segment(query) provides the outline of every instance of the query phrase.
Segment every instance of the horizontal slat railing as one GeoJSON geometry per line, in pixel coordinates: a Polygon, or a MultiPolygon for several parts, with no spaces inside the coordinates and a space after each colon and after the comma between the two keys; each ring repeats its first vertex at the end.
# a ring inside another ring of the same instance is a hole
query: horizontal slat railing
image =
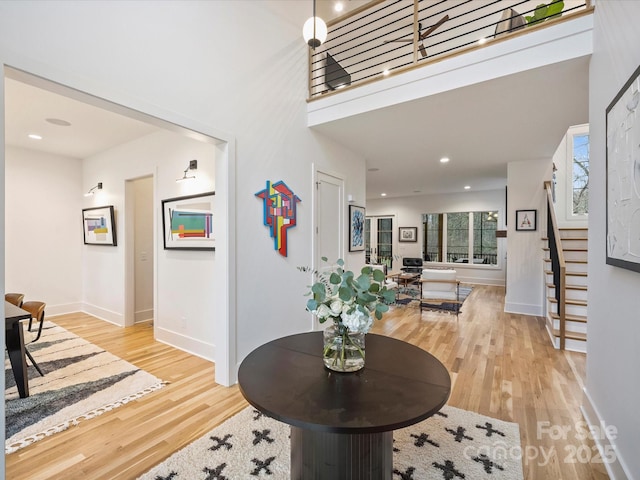
{"type": "Polygon", "coordinates": [[[340,88],[353,88],[409,69],[428,64],[460,52],[487,46],[496,41],[527,33],[551,24],[591,12],[590,0],[552,0],[546,3],[553,5],[563,3],[561,16],[528,22],[526,17],[533,17],[537,6],[543,0],[441,0],[437,1],[415,0],[376,0],[328,23],[329,33],[326,42],[314,50],[310,48],[309,63],[309,98],[313,100],[340,88]]]}

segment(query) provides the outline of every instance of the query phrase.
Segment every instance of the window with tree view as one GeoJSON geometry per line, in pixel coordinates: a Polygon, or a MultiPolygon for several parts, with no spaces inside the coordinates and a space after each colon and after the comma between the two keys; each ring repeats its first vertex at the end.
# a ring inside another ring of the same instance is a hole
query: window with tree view
{"type": "Polygon", "coordinates": [[[423,214],[424,233],[423,252],[424,261],[451,263],[465,263],[497,265],[497,242],[496,238],[497,222],[497,212],[493,211],[483,212],[466,212],[423,214]]]}
{"type": "Polygon", "coordinates": [[[589,172],[589,134],[573,135],[573,151],[572,174],[572,213],[575,215],[584,215],[588,213],[588,194],[589,172]]]}

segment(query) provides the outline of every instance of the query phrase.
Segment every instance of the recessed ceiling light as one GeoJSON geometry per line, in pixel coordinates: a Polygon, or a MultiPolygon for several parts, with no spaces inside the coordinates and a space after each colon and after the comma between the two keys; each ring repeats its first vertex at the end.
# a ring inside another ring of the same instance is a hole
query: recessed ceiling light
{"type": "Polygon", "coordinates": [[[28,134],[28,138],[36,140],[42,140],[43,137],[37,134],[28,134]]]}
{"type": "Polygon", "coordinates": [[[344,6],[342,2],[336,2],[334,6],[334,11],[337,12],[342,12],[344,8],[344,6]]]}
{"type": "Polygon", "coordinates": [[[375,172],[379,171],[379,168],[369,168],[368,171],[371,172],[375,172]]]}
{"type": "Polygon", "coordinates": [[[46,118],[45,121],[54,125],[60,126],[64,126],[66,127],[71,125],[71,123],[65,120],[56,118],[46,118]]]}
{"type": "Polygon", "coordinates": [[[440,159],[440,163],[447,163],[451,160],[447,157],[443,157],[440,159]]]}
{"type": "Polygon", "coordinates": [[[388,196],[386,195],[388,194],[384,193],[379,194],[383,197],[388,196]]]}
{"type": "Polygon", "coordinates": [[[383,75],[385,76],[388,76],[390,72],[388,69],[386,69],[383,71],[383,75]]]}
{"type": "Polygon", "coordinates": [[[466,190],[468,190],[472,187],[468,185],[464,186],[465,191],[466,190]]]}
{"type": "Polygon", "coordinates": [[[486,37],[485,37],[478,39],[478,44],[481,45],[485,43],[486,43],[487,40],[486,37]]]}

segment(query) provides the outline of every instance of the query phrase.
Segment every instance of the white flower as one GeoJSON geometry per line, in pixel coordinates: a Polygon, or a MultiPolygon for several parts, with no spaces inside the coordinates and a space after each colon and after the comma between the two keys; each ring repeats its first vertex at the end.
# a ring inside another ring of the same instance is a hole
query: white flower
{"type": "Polygon", "coordinates": [[[320,318],[326,318],[332,316],[332,313],[328,306],[324,304],[320,304],[314,313],[320,318]]]}
{"type": "Polygon", "coordinates": [[[351,313],[343,313],[341,316],[342,322],[350,331],[354,332],[358,332],[367,333],[372,325],[372,320],[370,316],[365,314],[358,309],[356,309],[351,313]]]}
{"type": "Polygon", "coordinates": [[[343,309],[343,302],[340,300],[333,300],[330,304],[329,308],[330,308],[332,317],[333,316],[338,316],[342,313],[343,309]]]}

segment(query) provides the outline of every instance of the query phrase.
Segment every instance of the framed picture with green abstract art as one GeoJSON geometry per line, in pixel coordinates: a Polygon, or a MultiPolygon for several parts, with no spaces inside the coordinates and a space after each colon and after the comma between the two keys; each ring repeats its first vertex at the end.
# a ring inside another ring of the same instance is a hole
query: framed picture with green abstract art
{"type": "Polygon", "coordinates": [[[89,245],[96,245],[117,246],[115,223],[114,207],[110,205],[108,206],[88,208],[82,210],[83,216],[83,226],[84,244],[89,245]]]}
{"type": "Polygon", "coordinates": [[[205,193],[162,200],[164,249],[183,250],[215,250],[215,240],[213,226],[214,192],[205,193]]]}

